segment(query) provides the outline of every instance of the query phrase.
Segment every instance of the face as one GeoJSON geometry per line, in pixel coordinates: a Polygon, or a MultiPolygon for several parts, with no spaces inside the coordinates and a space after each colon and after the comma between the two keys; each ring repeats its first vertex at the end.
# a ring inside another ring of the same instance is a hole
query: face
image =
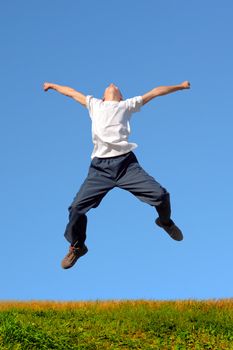
{"type": "Polygon", "coordinates": [[[103,100],[107,101],[107,100],[111,101],[112,100],[119,101],[123,100],[122,94],[121,93],[117,86],[112,83],[105,89],[103,100]]]}

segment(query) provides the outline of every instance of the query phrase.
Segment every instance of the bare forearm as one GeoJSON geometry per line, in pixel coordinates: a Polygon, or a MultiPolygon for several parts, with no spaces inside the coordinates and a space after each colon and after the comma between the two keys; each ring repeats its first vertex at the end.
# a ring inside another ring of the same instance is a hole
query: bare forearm
{"type": "Polygon", "coordinates": [[[156,97],[161,96],[175,92],[181,90],[190,88],[190,83],[187,81],[177,85],[169,86],[160,86],[153,89],[147,93],[142,96],[143,98],[143,104],[144,104],[156,97]]]}
{"type": "Polygon", "coordinates": [[[181,86],[183,85],[176,85],[172,86],[163,86],[157,87],[152,90],[152,93],[154,97],[165,95],[171,93],[184,89],[185,88],[181,86]]]}
{"type": "Polygon", "coordinates": [[[86,106],[86,96],[74,89],[67,86],[62,86],[57,84],[49,83],[44,83],[44,91],[48,91],[50,89],[54,90],[64,95],[72,98],[83,105],[84,106],[86,106]]]}
{"type": "Polygon", "coordinates": [[[47,83],[50,85],[46,88],[49,89],[51,89],[56,91],[64,95],[69,97],[73,97],[76,92],[77,94],[77,91],[72,88],[65,86],[57,85],[59,84],[47,83]]]}

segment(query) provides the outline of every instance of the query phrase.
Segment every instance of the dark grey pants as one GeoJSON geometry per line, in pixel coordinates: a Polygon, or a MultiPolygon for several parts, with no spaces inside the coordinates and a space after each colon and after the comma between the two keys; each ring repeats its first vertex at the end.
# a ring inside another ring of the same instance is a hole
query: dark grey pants
{"type": "Polygon", "coordinates": [[[72,245],[79,246],[83,246],[86,236],[87,217],[85,214],[92,208],[96,208],[100,203],[104,196],[112,189],[116,187],[129,191],[142,201],[156,208],[160,218],[163,223],[169,223],[171,214],[169,193],[152,177],[145,172],[139,164],[136,157],[132,151],[128,153],[120,156],[108,158],[94,158],[91,162],[88,175],[74,199],[69,209],[69,221],[66,228],[65,237],[72,245]]]}

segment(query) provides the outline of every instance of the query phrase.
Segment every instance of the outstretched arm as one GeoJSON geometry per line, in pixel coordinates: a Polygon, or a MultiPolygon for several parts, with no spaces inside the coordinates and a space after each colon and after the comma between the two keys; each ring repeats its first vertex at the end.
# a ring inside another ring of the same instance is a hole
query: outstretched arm
{"type": "Polygon", "coordinates": [[[56,85],[58,84],[49,83],[45,82],[47,83],[44,83],[44,91],[49,91],[47,90],[52,89],[64,95],[72,98],[81,104],[86,107],[86,96],[72,88],[66,86],[56,85]]]}
{"type": "Polygon", "coordinates": [[[142,96],[143,101],[143,105],[145,104],[154,98],[160,96],[175,92],[176,91],[190,88],[190,84],[188,81],[184,81],[184,82],[178,85],[170,86],[163,86],[157,87],[148,92],[142,96]]]}

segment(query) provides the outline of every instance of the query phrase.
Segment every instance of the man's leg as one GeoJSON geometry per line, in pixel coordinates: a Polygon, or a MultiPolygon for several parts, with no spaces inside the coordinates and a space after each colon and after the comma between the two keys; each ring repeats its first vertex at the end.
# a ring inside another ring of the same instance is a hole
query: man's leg
{"type": "Polygon", "coordinates": [[[171,213],[170,196],[166,189],[161,186],[154,178],[144,171],[144,170],[139,164],[134,154],[132,152],[132,156],[123,175],[119,178],[117,182],[117,186],[128,191],[129,191],[142,201],[152,206],[154,206],[158,213],[159,217],[156,222],[160,227],[164,228],[167,233],[174,239],[181,240],[183,237],[180,230],[176,227],[174,223],[171,219],[171,213]],[[177,231],[171,233],[171,229],[177,231]]]}
{"type": "Polygon", "coordinates": [[[114,183],[108,178],[99,175],[94,168],[90,167],[88,175],[74,199],[69,209],[69,221],[66,228],[64,236],[73,246],[80,247],[84,244],[86,237],[87,218],[86,213],[92,208],[97,208],[103,198],[107,193],[110,190],[114,187],[114,183]]]}
{"type": "Polygon", "coordinates": [[[118,179],[117,184],[118,187],[129,191],[142,201],[150,205],[155,207],[162,221],[168,223],[171,215],[170,198],[169,194],[166,189],[161,186],[154,178],[144,171],[144,170],[139,164],[135,155],[134,156],[133,152],[130,160],[126,167],[126,169],[122,176],[118,179]]]}
{"type": "Polygon", "coordinates": [[[65,238],[70,242],[70,246],[69,251],[65,257],[62,261],[62,267],[65,269],[72,267],[80,257],[87,253],[88,250],[84,243],[86,238],[87,217],[86,214],[91,208],[96,208],[100,203],[103,198],[107,193],[110,190],[114,187],[114,182],[104,176],[100,176],[96,170],[91,166],[87,178],[84,182],[69,209],[69,221],[66,228],[65,233],[65,238]]]}

